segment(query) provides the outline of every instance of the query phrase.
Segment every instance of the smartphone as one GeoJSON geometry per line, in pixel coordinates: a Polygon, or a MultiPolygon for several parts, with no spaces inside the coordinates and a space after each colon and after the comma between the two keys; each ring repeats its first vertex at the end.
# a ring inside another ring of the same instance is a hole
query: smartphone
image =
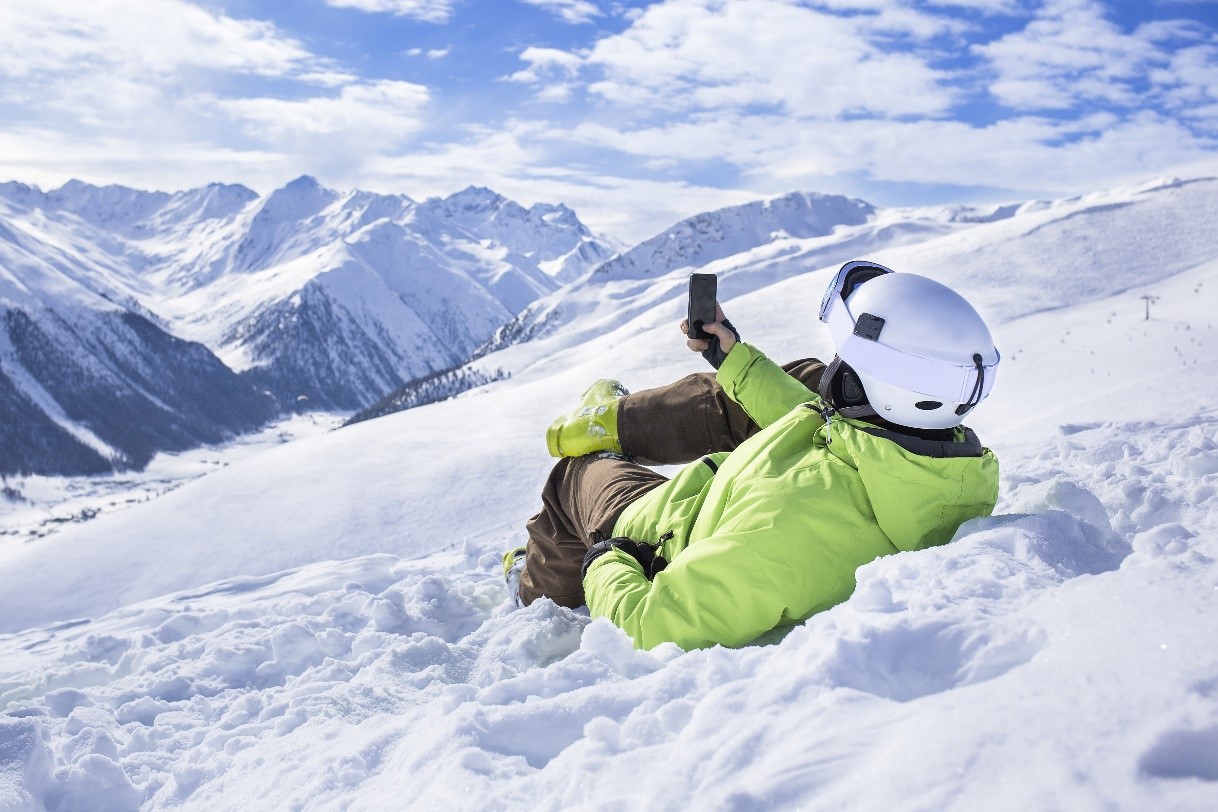
{"type": "Polygon", "coordinates": [[[717,292],[717,277],[713,274],[695,273],[690,275],[688,307],[688,338],[705,340],[713,337],[702,329],[703,325],[716,322],[717,292]]]}

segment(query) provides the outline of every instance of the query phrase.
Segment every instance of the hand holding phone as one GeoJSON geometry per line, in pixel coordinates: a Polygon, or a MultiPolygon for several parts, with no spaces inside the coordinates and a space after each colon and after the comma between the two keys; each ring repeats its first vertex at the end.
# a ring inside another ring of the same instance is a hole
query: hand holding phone
{"type": "Polygon", "coordinates": [[[689,348],[700,353],[715,369],[719,368],[734,345],[740,338],[738,331],[724,316],[717,303],[717,277],[712,274],[691,274],[690,281],[687,321],[681,325],[687,336],[689,348]],[[705,330],[705,325],[719,323],[715,333],[705,330]]]}
{"type": "Polygon", "coordinates": [[[704,330],[703,326],[717,321],[717,277],[713,274],[694,273],[690,275],[688,305],[688,339],[709,340],[714,336],[704,330]]]}

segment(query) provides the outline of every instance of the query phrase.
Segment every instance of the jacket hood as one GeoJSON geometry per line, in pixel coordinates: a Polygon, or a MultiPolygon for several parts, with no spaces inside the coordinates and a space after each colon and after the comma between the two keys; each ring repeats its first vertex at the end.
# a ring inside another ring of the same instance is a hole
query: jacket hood
{"type": "Polygon", "coordinates": [[[947,543],[964,520],[990,513],[997,498],[998,464],[993,452],[983,447],[971,429],[961,428],[955,432],[955,441],[934,441],[879,428],[857,421],[833,420],[833,441],[829,446],[829,451],[853,466],[858,472],[881,530],[898,549],[909,551],[947,543]]]}

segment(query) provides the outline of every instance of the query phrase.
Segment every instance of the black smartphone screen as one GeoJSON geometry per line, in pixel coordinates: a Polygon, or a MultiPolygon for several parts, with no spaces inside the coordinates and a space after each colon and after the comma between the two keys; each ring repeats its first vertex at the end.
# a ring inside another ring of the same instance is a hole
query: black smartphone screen
{"type": "Polygon", "coordinates": [[[696,339],[706,339],[712,337],[702,329],[702,325],[716,322],[717,277],[713,274],[694,273],[690,276],[688,308],[689,338],[696,339]]]}

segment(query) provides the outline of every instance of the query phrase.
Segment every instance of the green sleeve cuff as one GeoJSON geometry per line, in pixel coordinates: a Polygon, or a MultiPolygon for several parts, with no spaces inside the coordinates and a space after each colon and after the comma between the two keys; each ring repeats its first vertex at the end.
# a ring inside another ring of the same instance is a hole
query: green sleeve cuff
{"type": "Polygon", "coordinates": [[[583,582],[586,602],[593,617],[613,617],[613,611],[625,595],[641,587],[645,590],[650,588],[639,562],[631,556],[617,549],[612,549],[592,562],[589,566],[583,582]]]}
{"type": "Polygon", "coordinates": [[[616,563],[625,565],[641,576],[643,575],[642,567],[634,557],[617,549],[611,549],[590,564],[584,579],[586,585],[594,572],[598,569],[608,563],[616,563]]]}
{"type": "Polygon", "coordinates": [[[737,342],[728,354],[717,372],[716,379],[727,392],[731,393],[735,388],[734,384],[738,381],[756,357],[756,351],[752,346],[742,342],[737,342]]]}

